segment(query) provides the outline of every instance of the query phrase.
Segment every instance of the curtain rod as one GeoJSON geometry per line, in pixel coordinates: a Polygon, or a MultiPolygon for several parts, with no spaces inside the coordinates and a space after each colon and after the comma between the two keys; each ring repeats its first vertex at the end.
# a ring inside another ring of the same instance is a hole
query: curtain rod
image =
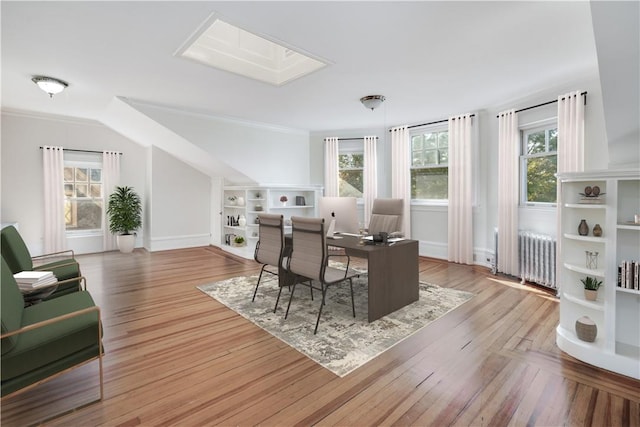
{"type": "MultiPolygon", "coordinates": [[[[362,137],[358,137],[360,138],[338,138],[338,141],[342,141],[357,140],[363,140],[366,138],[362,137]]],[[[378,137],[376,136],[373,137],[376,139],[378,139],[378,137]]],[[[325,140],[327,139],[329,138],[325,138],[325,140]]]]}
{"type": "MultiPolygon", "coordinates": [[[[100,151],[90,150],[74,149],[71,149],[63,148],[63,151],[77,152],[94,153],[102,154],[104,152],[100,151]]],[[[124,153],[119,152],[117,154],[121,155],[124,153]]],[[[38,148],[43,149],[45,148],[41,146],[38,148]]]]}
{"type": "MultiPolygon", "coordinates": [[[[556,100],[554,100],[543,103],[528,107],[523,108],[515,111],[515,113],[517,113],[528,110],[548,105],[554,103],[558,102],[557,98],[556,100]]],[[[586,105],[587,97],[587,91],[585,91],[579,94],[584,97],[584,105],[586,105]]],[[[498,118],[499,116],[500,115],[495,116],[498,118]]],[[[564,96],[562,99],[565,100],[564,96]]]]}
{"type": "MultiPolygon", "coordinates": [[[[450,119],[445,119],[441,120],[425,123],[407,126],[407,129],[419,127],[436,124],[449,122],[447,121],[450,119]]],[[[475,114],[472,114],[468,117],[475,117],[475,114]]],[[[393,129],[389,129],[389,132],[393,131],[391,130],[393,129]]],[[[452,119],[455,120],[455,118],[452,119]]]]}

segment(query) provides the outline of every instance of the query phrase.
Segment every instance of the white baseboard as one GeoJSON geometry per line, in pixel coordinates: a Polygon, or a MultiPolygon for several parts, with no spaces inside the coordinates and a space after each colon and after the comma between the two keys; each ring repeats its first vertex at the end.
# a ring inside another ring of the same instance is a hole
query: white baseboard
{"type": "Polygon", "coordinates": [[[188,248],[193,247],[208,246],[211,242],[211,236],[208,234],[185,235],[181,236],[153,237],[150,240],[150,247],[147,248],[150,252],[166,250],[188,248]]]}
{"type": "MultiPolygon", "coordinates": [[[[432,258],[446,260],[448,259],[448,245],[442,242],[424,241],[419,241],[419,255],[432,258]]],[[[474,265],[478,265],[492,269],[493,261],[495,255],[493,249],[481,248],[474,248],[474,265]]]]}

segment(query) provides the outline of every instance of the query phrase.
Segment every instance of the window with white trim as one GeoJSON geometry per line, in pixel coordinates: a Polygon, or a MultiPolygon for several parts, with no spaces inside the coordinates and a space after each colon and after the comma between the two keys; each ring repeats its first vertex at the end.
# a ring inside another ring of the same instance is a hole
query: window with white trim
{"type": "Polygon", "coordinates": [[[521,154],[520,158],[521,192],[521,204],[555,204],[557,200],[557,182],[555,174],[557,173],[557,147],[558,137],[557,124],[553,122],[542,126],[521,130],[521,154]]]}
{"type": "Polygon", "coordinates": [[[448,128],[444,128],[425,130],[411,134],[411,198],[422,200],[436,200],[441,201],[448,200],[448,128]]]}
{"type": "Polygon", "coordinates": [[[339,191],[339,197],[350,197],[363,198],[363,179],[364,155],[361,151],[360,153],[339,153],[338,157],[339,191]]]}
{"type": "Polygon", "coordinates": [[[102,178],[102,161],[82,161],[65,159],[64,166],[64,189],[65,197],[64,208],[66,232],[82,232],[101,231],[104,201],[102,178]]]}

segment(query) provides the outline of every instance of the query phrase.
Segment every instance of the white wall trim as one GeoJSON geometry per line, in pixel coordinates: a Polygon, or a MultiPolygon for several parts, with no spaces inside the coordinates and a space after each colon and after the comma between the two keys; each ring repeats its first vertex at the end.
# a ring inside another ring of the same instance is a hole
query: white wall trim
{"type": "Polygon", "coordinates": [[[209,246],[211,241],[211,235],[208,233],[204,234],[184,235],[175,236],[155,237],[150,238],[150,246],[148,249],[150,252],[166,250],[188,248],[192,247],[209,246]]]}
{"type": "Polygon", "coordinates": [[[48,113],[25,110],[16,109],[5,107],[1,109],[2,114],[5,114],[9,116],[40,119],[61,122],[84,125],[99,127],[104,127],[102,123],[94,119],[77,117],[57,115],[48,113]]]}

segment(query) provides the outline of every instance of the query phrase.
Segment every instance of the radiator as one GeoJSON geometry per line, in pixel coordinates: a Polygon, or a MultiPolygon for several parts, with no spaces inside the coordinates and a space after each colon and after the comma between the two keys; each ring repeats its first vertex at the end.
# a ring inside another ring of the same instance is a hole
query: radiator
{"type": "MultiPolygon", "coordinates": [[[[535,283],[549,288],[556,289],[556,241],[553,237],[529,231],[520,231],[518,235],[519,259],[519,265],[520,277],[523,282],[527,281],[535,283]]],[[[494,246],[495,254],[493,268],[494,274],[497,273],[498,257],[498,245],[497,230],[494,231],[494,246]]]]}

